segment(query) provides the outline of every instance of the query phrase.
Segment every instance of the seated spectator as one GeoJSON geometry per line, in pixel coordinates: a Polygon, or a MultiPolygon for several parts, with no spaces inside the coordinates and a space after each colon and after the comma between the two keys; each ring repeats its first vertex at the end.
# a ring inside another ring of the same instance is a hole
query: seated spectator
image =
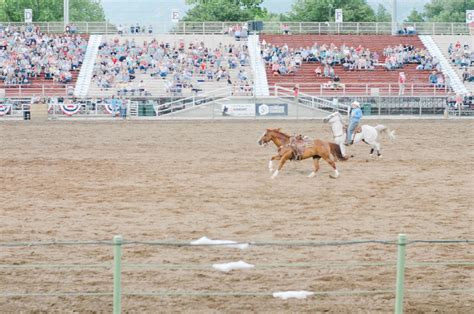
{"type": "Polygon", "coordinates": [[[409,25],[407,28],[407,33],[408,35],[412,35],[416,34],[416,30],[414,26],[413,25],[409,25]]]}
{"type": "Polygon", "coordinates": [[[474,82],[474,71],[472,70],[471,70],[468,77],[467,77],[466,81],[469,82],[474,82]]]}
{"type": "Polygon", "coordinates": [[[330,77],[330,69],[328,65],[325,65],[323,75],[325,77],[330,77]]]}
{"type": "Polygon", "coordinates": [[[436,72],[432,72],[429,76],[429,81],[432,86],[436,86],[438,82],[438,78],[436,74],[436,72]]]}
{"type": "Polygon", "coordinates": [[[316,67],[314,71],[316,76],[317,77],[321,77],[322,73],[321,69],[318,65],[318,67],[316,67]]]}
{"type": "Polygon", "coordinates": [[[440,73],[438,73],[437,76],[437,82],[436,87],[439,88],[443,88],[445,87],[445,83],[444,76],[440,73]]]}
{"type": "Polygon", "coordinates": [[[462,74],[462,76],[463,82],[469,81],[468,80],[470,76],[468,69],[469,68],[464,68],[464,70],[462,74]]]}

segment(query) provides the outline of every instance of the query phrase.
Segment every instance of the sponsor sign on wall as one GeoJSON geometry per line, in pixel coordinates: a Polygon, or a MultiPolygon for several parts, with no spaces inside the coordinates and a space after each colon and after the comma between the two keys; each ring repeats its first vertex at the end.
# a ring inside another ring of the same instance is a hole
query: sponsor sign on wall
{"type": "Polygon", "coordinates": [[[223,115],[232,116],[242,116],[240,117],[247,116],[255,116],[255,105],[253,104],[226,104],[222,106],[222,111],[223,115]]]}
{"type": "Polygon", "coordinates": [[[256,111],[256,115],[261,116],[284,116],[288,115],[288,105],[286,104],[265,104],[257,103],[255,106],[256,111]]]}

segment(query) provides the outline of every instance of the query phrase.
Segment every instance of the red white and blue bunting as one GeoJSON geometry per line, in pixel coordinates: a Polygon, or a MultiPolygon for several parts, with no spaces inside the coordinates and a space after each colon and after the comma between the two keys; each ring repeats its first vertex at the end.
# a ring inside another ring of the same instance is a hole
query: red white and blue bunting
{"type": "Polygon", "coordinates": [[[0,105],[0,116],[4,116],[9,113],[11,109],[11,105],[7,104],[8,105],[0,105]]]}
{"type": "Polygon", "coordinates": [[[115,111],[113,107],[112,104],[108,103],[106,103],[104,107],[106,112],[109,114],[115,113],[115,115],[119,115],[120,112],[118,107],[116,107],[115,111]]]}
{"type": "Polygon", "coordinates": [[[66,115],[71,116],[80,111],[81,105],[77,104],[61,104],[60,107],[61,111],[66,115]]]}

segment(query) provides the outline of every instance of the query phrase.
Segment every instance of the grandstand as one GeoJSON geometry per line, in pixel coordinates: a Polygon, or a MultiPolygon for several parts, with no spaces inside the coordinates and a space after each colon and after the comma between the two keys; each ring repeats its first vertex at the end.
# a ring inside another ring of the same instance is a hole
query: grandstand
{"type": "Polygon", "coordinates": [[[163,97],[186,97],[217,89],[224,89],[229,85],[227,76],[233,84],[243,84],[238,76],[240,71],[246,74],[246,80],[250,86],[252,79],[252,74],[249,64],[249,56],[244,42],[236,42],[232,37],[223,35],[203,36],[197,37],[190,35],[177,36],[169,35],[148,36],[142,35],[125,37],[111,36],[104,36],[102,44],[103,50],[99,50],[99,56],[95,65],[95,73],[96,77],[88,93],[89,97],[97,97],[117,95],[129,95],[163,97]],[[123,60],[136,49],[137,56],[132,58],[134,79],[116,80],[116,74],[112,74],[114,82],[106,88],[101,85],[97,76],[100,76],[100,56],[105,60],[109,60],[117,54],[117,50],[124,51],[126,46],[130,47],[127,53],[122,54],[123,60]],[[166,77],[160,76],[160,66],[166,66],[166,77]],[[145,52],[144,45],[150,47],[154,42],[154,47],[150,52],[145,52]],[[226,71],[221,78],[217,78],[220,68],[226,71]],[[146,71],[141,68],[140,61],[146,62],[146,71]],[[107,45],[115,48],[102,53],[107,45]],[[182,78],[186,71],[187,78],[182,78]],[[141,93],[139,89],[145,90],[141,93]]]}
{"type": "Polygon", "coordinates": [[[55,96],[64,96],[71,95],[78,76],[87,46],[88,35],[83,36],[67,34],[58,35],[41,33],[39,28],[10,27],[9,29],[0,29],[0,77],[2,81],[0,88],[4,89],[7,97],[55,96]]]}
{"type": "Polygon", "coordinates": [[[388,70],[383,66],[384,49],[390,46],[406,45],[421,49],[426,48],[417,36],[362,35],[262,35],[261,40],[279,47],[286,45],[291,49],[298,49],[304,47],[311,47],[316,43],[320,45],[329,45],[333,44],[339,47],[343,45],[356,48],[360,46],[373,52],[377,52],[379,56],[379,61],[374,70],[361,70],[347,71],[343,69],[342,65],[336,65],[334,69],[344,87],[337,90],[331,89],[328,78],[323,76],[317,77],[314,71],[317,67],[322,67],[320,62],[303,63],[301,67],[295,75],[273,76],[270,67],[267,67],[267,76],[270,87],[276,85],[289,87],[299,83],[301,92],[312,94],[341,95],[366,95],[373,88],[378,88],[380,95],[398,95],[398,80],[399,72],[403,71],[407,77],[407,95],[430,95],[436,92],[445,93],[444,87],[435,91],[428,83],[429,70],[416,70],[417,64],[405,64],[402,69],[388,70]]]}
{"type": "MultiPolygon", "coordinates": [[[[222,97],[242,96],[263,97],[274,95],[288,99],[294,86],[298,86],[300,94],[311,98],[311,106],[333,98],[362,97],[363,101],[376,102],[373,97],[390,97],[384,100],[397,105],[403,101],[401,97],[431,97],[431,101],[439,106],[456,93],[467,95],[466,89],[472,93],[472,83],[462,83],[462,70],[450,65],[448,61],[447,48],[451,41],[460,41],[472,45],[472,36],[398,36],[375,34],[306,34],[280,35],[264,33],[237,40],[230,34],[215,34],[215,26],[210,34],[130,34],[122,36],[118,34],[95,35],[43,34],[36,29],[26,32],[20,27],[11,27],[7,33],[4,29],[0,33],[0,45],[9,49],[0,49],[1,87],[12,103],[18,99],[29,104],[28,97],[37,96],[71,98],[68,102],[74,102],[72,96],[75,89],[74,96],[82,98],[82,102],[97,103],[95,99],[122,96],[140,104],[154,104],[154,108],[186,108],[222,97]],[[296,66],[294,60],[290,61],[291,74],[275,75],[272,69],[275,60],[263,60],[267,51],[284,47],[294,55],[299,51],[312,48],[315,44],[333,49],[344,47],[351,51],[362,51],[370,62],[366,69],[348,68],[341,64],[334,64],[334,73],[339,79],[336,85],[332,78],[314,74],[317,67],[324,68],[321,60],[300,60],[296,66]],[[396,47],[409,47],[416,52],[417,57],[404,62],[401,68],[387,69],[385,51],[396,47]],[[8,41],[20,33],[25,43],[34,38],[36,43],[26,47],[26,57],[20,57],[8,41]],[[39,63],[36,59],[39,49],[47,43],[52,43],[50,58],[39,63]],[[14,75],[28,77],[26,82],[11,81],[10,71],[12,60],[25,68],[18,68],[14,75]],[[399,76],[403,70],[406,78],[404,92],[400,93],[399,76]],[[430,62],[430,69],[420,69],[420,63],[430,62]],[[436,84],[430,81],[434,71],[440,82],[436,84]],[[69,76],[67,82],[60,80],[66,72],[69,76]],[[84,60],[87,70],[83,66],[84,55],[89,55],[90,60],[84,60]],[[56,69],[54,74],[49,73],[51,68],[56,69]],[[58,62],[63,66],[59,71],[58,62]],[[435,52],[439,48],[442,54],[435,52]],[[71,66],[73,59],[76,66],[71,66]]],[[[432,112],[440,112],[439,108],[432,112]]]]}

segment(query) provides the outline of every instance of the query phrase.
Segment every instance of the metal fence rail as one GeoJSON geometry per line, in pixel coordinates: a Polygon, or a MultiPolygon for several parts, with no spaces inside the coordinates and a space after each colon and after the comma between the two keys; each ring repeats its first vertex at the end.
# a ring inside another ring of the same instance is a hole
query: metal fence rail
{"type": "MultiPolygon", "coordinates": [[[[281,34],[283,29],[283,25],[287,25],[291,34],[371,34],[388,35],[392,34],[392,22],[345,22],[341,23],[329,22],[290,22],[264,21],[262,33],[271,34],[281,34]]],[[[153,33],[192,34],[224,34],[232,27],[238,24],[241,25],[248,22],[180,22],[171,24],[168,22],[145,22],[142,26],[152,25],[153,33]]],[[[420,23],[397,23],[396,28],[401,30],[405,24],[409,24],[414,26],[416,30],[416,34],[425,35],[470,35],[470,30],[469,25],[465,23],[433,22],[422,22],[420,23]]],[[[72,22],[76,27],[78,33],[101,34],[113,34],[117,33],[117,25],[109,22],[84,22],[72,22]]],[[[42,31],[50,33],[62,33],[65,29],[63,21],[57,22],[35,22],[34,25],[39,26],[42,31]]],[[[0,22],[5,27],[9,25],[14,26],[25,26],[25,24],[20,22],[0,22]]]]}
{"type": "MultiPolygon", "coordinates": [[[[92,245],[113,247],[113,263],[81,264],[0,264],[0,271],[14,270],[41,269],[98,269],[113,270],[113,291],[86,291],[14,292],[0,291],[0,298],[35,297],[77,297],[81,296],[96,297],[113,297],[113,313],[121,313],[121,296],[138,296],[161,297],[175,296],[188,297],[210,297],[258,296],[263,297],[273,296],[271,292],[251,291],[172,291],[165,290],[155,291],[122,291],[122,284],[121,275],[124,270],[149,269],[211,269],[211,265],[205,264],[156,264],[122,263],[122,247],[127,246],[141,245],[154,246],[181,247],[193,247],[212,246],[218,248],[224,246],[229,246],[229,243],[217,244],[192,244],[186,241],[126,241],[120,236],[115,236],[112,241],[48,241],[26,242],[0,242],[0,250],[9,248],[22,249],[26,247],[65,246],[87,246],[92,245]]],[[[241,244],[255,246],[303,247],[348,246],[370,244],[394,246],[398,246],[397,262],[360,262],[338,263],[330,262],[308,263],[275,263],[255,265],[257,269],[283,268],[348,268],[371,267],[397,267],[396,284],[396,289],[350,290],[324,291],[314,291],[314,295],[341,296],[379,294],[395,294],[395,313],[403,313],[403,296],[407,293],[458,293],[469,294],[474,293],[474,289],[455,288],[445,289],[441,288],[429,289],[404,289],[404,272],[406,267],[439,266],[456,266],[461,267],[474,265],[474,260],[431,261],[423,262],[406,262],[405,258],[407,246],[421,243],[435,245],[445,244],[470,245],[474,244],[474,240],[414,240],[408,241],[405,235],[399,234],[398,241],[386,240],[358,240],[336,241],[283,241],[237,242],[230,244],[234,246],[241,244]]]]}

